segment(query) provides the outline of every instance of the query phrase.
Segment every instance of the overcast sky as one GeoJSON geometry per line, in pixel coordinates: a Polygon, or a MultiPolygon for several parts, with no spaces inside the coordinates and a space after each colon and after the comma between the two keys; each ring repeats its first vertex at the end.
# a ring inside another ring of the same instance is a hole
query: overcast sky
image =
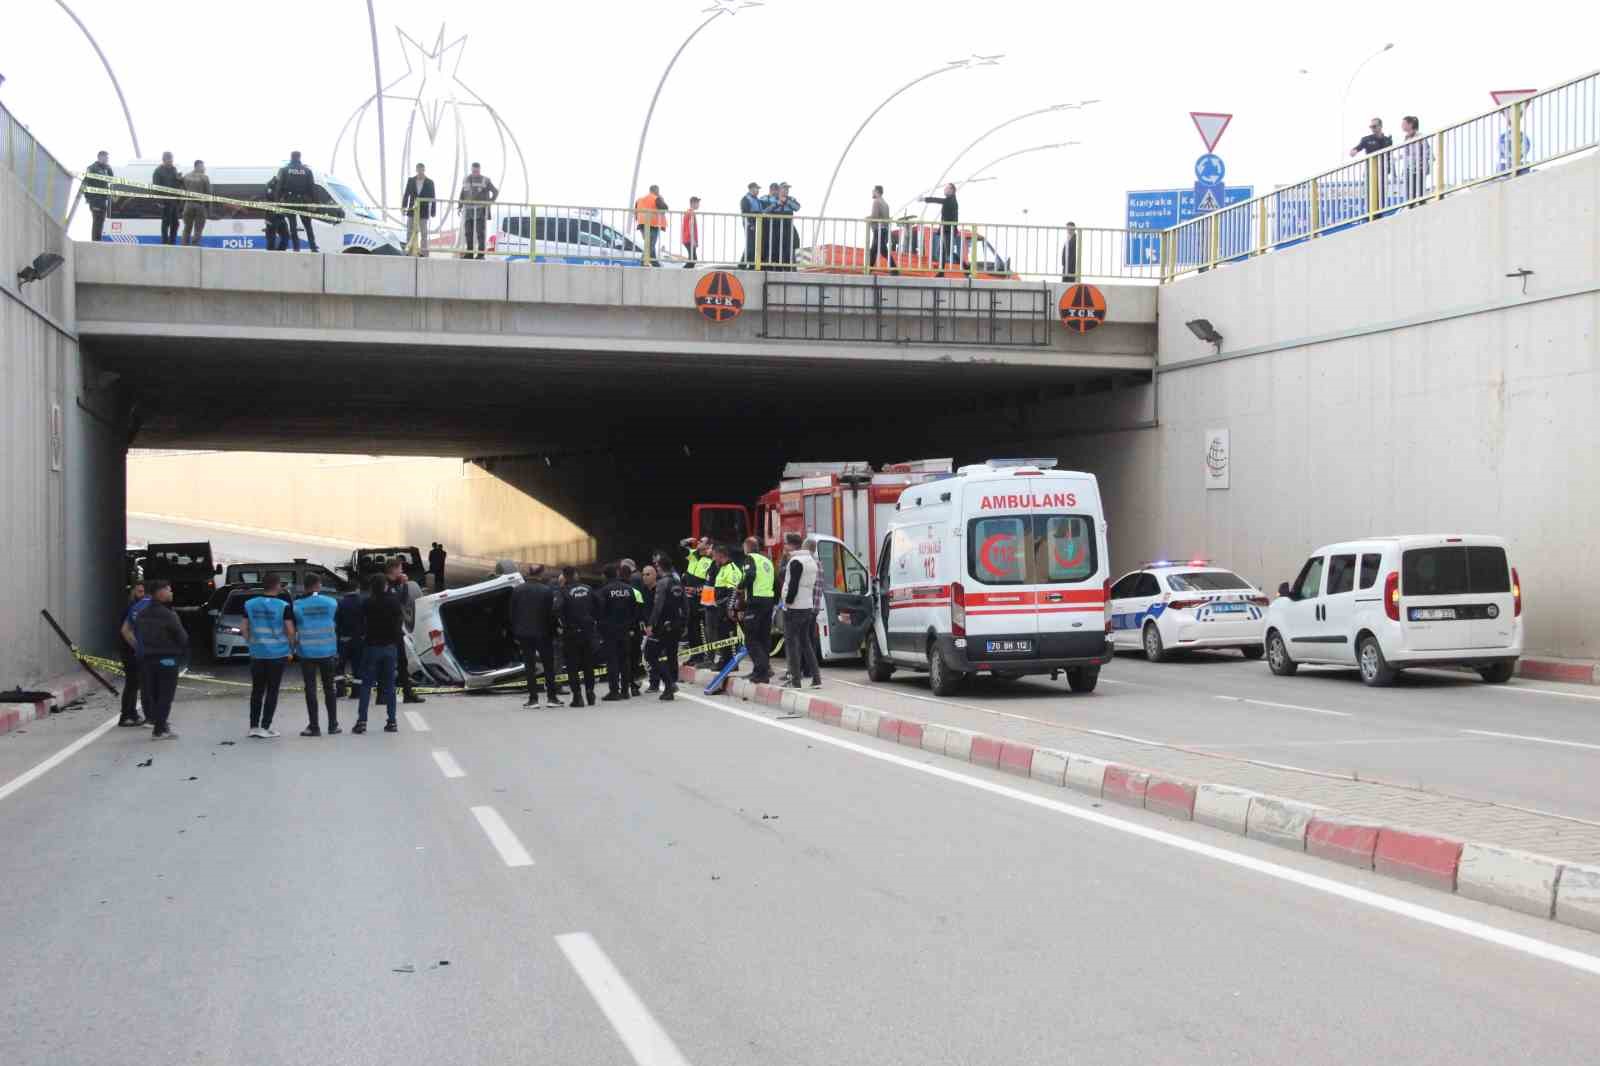
{"type": "MultiPolygon", "coordinates": [[[[767,0],[765,5],[718,18],[688,47],[661,95],[645,153],[641,185],[656,182],[674,209],[698,193],[704,210],[733,211],[747,181],[788,180],[808,215],[819,211],[830,173],[852,131],[894,88],[955,58],[1004,53],[1000,64],[941,74],[904,93],[869,125],[841,171],[829,214],[864,214],[872,183],[884,183],[893,207],[933,182],[958,151],[991,125],[1050,104],[1098,98],[1101,104],[1019,122],[984,142],[955,169],[961,179],[1010,151],[1074,139],[1082,145],[1002,162],[962,194],[964,219],[1121,226],[1125,190],[1190,185],[1201,144],[1188,111],[1232,112],[1236,116],[1219,145],[1229,184],[1253,184],[1258,193],[1336,164],[1376,113],[1397,131],[1401,114],[1418,113],[1426,129],[1489,109],[1491,89],[1548,87],[1594,67],[1600,8],[1570,0],[1406,5],[1139,2],[1090,5],[1048,0],[922,0],[767,0]],[[1355,67],[1390,40],[1396,48],[1365,65],[1341,114],[1341,96],[1355,67]]],[[[391,204],[398,200],[403,139],[421,74],[420,55],[398,40],[397,26],[431,51],[444,24],[446,43],[466,37],[421,94],[429,102],[477,95],[497,110],[525,157],[533,201],[620,207],[628,184],[641,123],[660,72],[712,0],[594,0],[455,4],[375,0],[383,81],[402,79],[386,100],[391,204]]],[[[327,169],[342,128],[372,95],[374,79],[365,2],[341,0],[287,10],[226,0],[153,6],[117,0],[68,0],[97,37],[123,85],[146,158],[170,148],[185,165],[198,155],[213,165],[276,163],[298,147],[312,166],[327,169]]],[[[0,46],[0,98],[65,164],[80,170],[103,147],[116,165],[135,156],[113,92],[88,42],[52,0],[7,0],[0,46]]],[[[506,200],[523,197],[522,171],[503,162],[499,135],[480,108],[453,122],[447,105],[429,143],[428,121],[413,121],[411,156],[441,178],[472,155],[496,173],[506,200]]],[[[358,139],[362,175],[377,193],[376,115],[367,113],[358,139]]],[[[355,184],[349,132],[335,170],[355,184]]]]}

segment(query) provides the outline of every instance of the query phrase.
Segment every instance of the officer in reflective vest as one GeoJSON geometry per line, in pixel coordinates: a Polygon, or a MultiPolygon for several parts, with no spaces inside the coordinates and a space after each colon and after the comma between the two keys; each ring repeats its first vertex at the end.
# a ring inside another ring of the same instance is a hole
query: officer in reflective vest
{"type": "Polygon", "coordinates": [[[747,649],[752,665],[751,681],[765,683],[771,680],[770,656],[772,618],[776,602],[775,569],[771,560],[763,551],[760,541],[753,536],[744,541],[745,559],[741,589],[745,605],[742,624],[747,649]]]}
{"type": "MultiPolygon", "coordinates": [[[[689,607],[688,630],[687,638],[690,648],[696,647],[707,642],[704,605],[702,601],[702,591],[707,584],[712,565],[710,538],[702,538],[692,548],[682,579],[686,603],[689,607]]],[[[706,656],[702,653],[697,653],[687,661],[692,665],[704,663],[706,656]]]]}
{"type": "MultiPolygon", "coordinates": [[[[717,545],[712,558],[716,565],[713,578],[714,604],[707,609],[708,630],[714,630],[715,635],[711,637],[711,642],[719,642],[735,636],[736,597],[743,581],[743,569],[732,560],[733,550],[725,545],[717,545]]],[[[715,667],[720,668],[726,665],[733,655],[734,645],[715,649],[715,667]]]]}

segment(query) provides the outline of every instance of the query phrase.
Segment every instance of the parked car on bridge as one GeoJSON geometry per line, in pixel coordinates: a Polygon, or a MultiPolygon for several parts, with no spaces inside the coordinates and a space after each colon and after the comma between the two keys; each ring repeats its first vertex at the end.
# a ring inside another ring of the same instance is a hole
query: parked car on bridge
{"type": "Polygon", "coordinates": [[[1504,683],[1512,677],[1523,647],[1522,599],[1519,574],[1510,564],[1504,538],[1464,534],[1384,537],[1325,546],[1312,553],[1293,582],[1283,582],[1266,615],[1266,655],[1273,674],[1293,675],[1301,664],[1355,665],[1366,684],[1389,685],[1401,669],[1429,666],[1470,667],[1489,683],[1504,683]]]}
{"type": "Polygon", "coordinates": [[[1179,650],[1238,648],[1247,658],[1258,659],[1263,655],[1264,618],[1270,599],[1238,574],[1197,559],[1184,564],[1163,560],[1152,562],[1115,580],[1110,591],[1113,642],[1120,648],[1142,648],[1149,662],[1160,662],[1179,650]]]}

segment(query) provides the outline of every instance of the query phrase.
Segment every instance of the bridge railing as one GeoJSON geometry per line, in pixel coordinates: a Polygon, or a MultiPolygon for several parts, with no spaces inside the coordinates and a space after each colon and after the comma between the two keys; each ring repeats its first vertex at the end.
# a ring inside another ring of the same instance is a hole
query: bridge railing
{"type": "Polygon", "coordinates": [[[13,172],[33,197],[56,219],[65,221],[73,203],[73,173],[58,162],[4,106],[0,103],[0,166],[13,172]]]}
{"type": "Polygon", "coordinates": [[[1531,168],[1600,146],[1600,72],[1594,72],[1533,95],[1303,180],[1162,231],[1162,281],[1318,238],[1479,185],[1526,174],[1531,168]]]}
{"type": "Polygon", "coordinates": [[[416,204],[408,209],[408,252],[422,252],[417,223],[429,221],[429,254],[480,254],[509,259],[601,265],[730,268],[980,279],[1157,280],[1161,267],[1159,255],[1129,265],[1126,253],[1132,239],[1159,239],[1159,235],[1116,228],[937,222],[907,217],[888,219],[821,217],[780,213],[748,214],[671,209],[609,208],[496,201],[488,204],[442,199],[433,201],[434,218],[425,220],[426,207],[416,204]]]}

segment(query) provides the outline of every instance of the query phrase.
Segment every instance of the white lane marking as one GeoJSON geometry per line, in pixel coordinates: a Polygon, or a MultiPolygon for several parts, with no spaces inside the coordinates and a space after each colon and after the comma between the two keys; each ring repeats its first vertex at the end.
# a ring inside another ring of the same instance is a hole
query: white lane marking
{"type": "Polygon", "coordinates": [[[1352,712],[1346,712],[1256,699],[1218,694],[1214,694],[1214,698],[1221,700],[1271,708],[1294,710],[1325,715],[1343,717],[1349,717],[1353,716],[1352,712]]]}
{"type": "Polygon", "coordinates": [[[1548,690],[1517,685],[1501,685],[1499,686],[1485,686],[1490,691],[1511,692],[1529,694],[1543,694],[1582,700],[1600,701],[1600,695],[1585,694],[1558,690],[1548,690]]]}
{"type": "Polygon", "coordinates": [[[759,724],[800,735],[810,742],[821,742],[879,760],[1144,839],[1477,939],[1600,977],[1600,957],[1578,951],[1397,898],[1128,821],[1026,791],[829,735],[829,731],[796,726],[680,691],[680,697],[759,724]]]}
{"type": "Polygon", "coordinates": [[[1586,743],[1560,739],[1483,730],[1465,729],[1461,732],[1475,735],[1540,743],[1592,750],[1600,750],[1600,744],[1586,743]]]}
{"type": "Polygon", "coordinates": [[[422,732],[426,732],[431,731],[430,727],[419,712],[413,711],[405,711],[404,714],[413,731],[422,732]]]}
{"type": "Polygon", "coordinates": [[[459,778],[464,777],[465,773],[450,753],[446,750],[433,750],[432,757],[446,778],[459,778]]]}
{"type": "Polygon", "coordinates": [[[634,1061],[641,1066],[689,1066],[687,1061],[669,1036],[656,1021],[591,935],[583,931],[555,936],[556,942],[624,1044],[634,1061]]]}
{"type": "Polygon", "coordinates": [[[470,810],[508,867],[533,866],[533,859],[498,812],[492,806],[474,806],[470,810]]]}
{"type": "MultiPolygon", "coordinates": [[[[119,712],[97,727],[27,771],[0,787],[0,799],[1,801],[51,770],[116,726],[121,717],[119,712]]],[[[144,738],[149,738],[150,734],[141,730],[138,735],[144,738]]]]}

